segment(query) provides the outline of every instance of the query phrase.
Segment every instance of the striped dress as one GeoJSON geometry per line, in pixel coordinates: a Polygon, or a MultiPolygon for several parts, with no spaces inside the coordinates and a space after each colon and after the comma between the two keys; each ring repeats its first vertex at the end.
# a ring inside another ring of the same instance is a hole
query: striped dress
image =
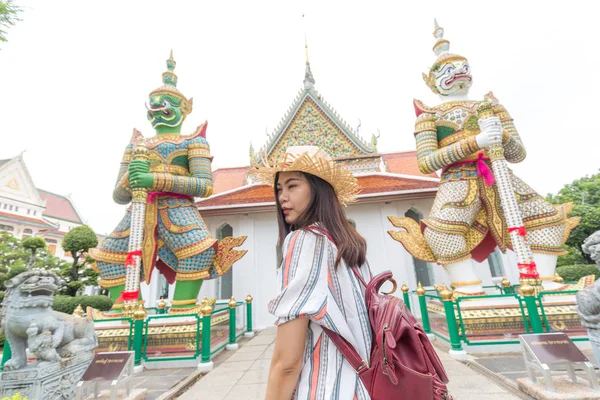
{"type": "MultiPolygon", "coordinates": [[[[365,361],[369,362],[371,343],[371,332],[364,297],[364,288],[342,259],[336,271],[334,267],[337,251],[335,244],[322,234],[298,230],[291,233],[286,237],[282,251],[284,258],[278,273],[281,292],[269,302],[269,312],[277,318],[276,326],[298,318],[310,318],[302,370],[293,399],[312,400],[339,400],[370,399],[369,394],[353,369],[335,345],[320,327],[324,326],[338,333],[351,343],[365,361]]],[[[364,265],[359,270],[366,282],[372,277],[368,265],[364,265]]]]}

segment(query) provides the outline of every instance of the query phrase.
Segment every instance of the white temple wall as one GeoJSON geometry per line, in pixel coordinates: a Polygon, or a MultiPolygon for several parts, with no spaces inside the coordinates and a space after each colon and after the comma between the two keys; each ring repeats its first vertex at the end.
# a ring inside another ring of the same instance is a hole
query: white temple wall
{"type": "MultiPolygon", "coordinates": [[[[249,252],[232,267],[233,274],[232,293],[236,300],[243,301],[249,293],[253,296],[254,324],[255,329],[261,329],[273,325],[274,319],[267,311],[268,301],[278,294],[276,245],[277,239],[277,224],[274,212],[254,213],[203,217],[212,235],[218,238],[219,230],[224,224],[229,224],[232,228],[234,236],[247,236],[246,242],[240,247],[249,252]]],[[[412,208],[421,213],[425,219],[433,203],[432,199],[398,201],[353,205],[346,209],[347,217],[355,222],[357,229],[367,239],[369,263],[374,274],[390,268],[399,286],[405,283],[413,290],[418,286],[413,258],[401,245],[390,237],[387,231],[394,229],[387,217],[391,215],[403,217],[408,210],[412,208]]],[[[514,253],[510,252],[501,256],[507,278],[514,283],[518,282],[518,272],[512,266],[516,265],[514,253]]],[[[143,294],[148,306],[154,306],[158,299],[158,276],[153,276],[151,288],[142,285],[143,294]]],[[[449,278],[443,267],[430,263],[433,283],[450,285],[449,278]]],[[[204,281],[199,297],[217,297],[219,279],[204,281]]],[[[479,277],[485,286],[493,284],[488,262],[484,261],[481,265],[479,277]]],[[[418,305],[415,296],[412,300],[413,311],[418,313],[418,305]]],[[[172,285],[170,291],[171,297],[174,291],[172,285]]],[[[395,294],[401,296],[400,290],[395,294]]]]}

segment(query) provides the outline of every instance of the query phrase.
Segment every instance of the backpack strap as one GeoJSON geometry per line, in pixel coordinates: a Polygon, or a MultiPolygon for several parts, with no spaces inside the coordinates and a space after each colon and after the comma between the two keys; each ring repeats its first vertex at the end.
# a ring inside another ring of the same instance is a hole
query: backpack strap
{"type": "Polygon", "coordinates": [[[323,330],[334,343],[353,368],[357,374],[361,375],[360,374],[367,371],[369,367],[368,363],[362,359],[362,358],[354,348],[345,338],[326,327],[322,326],[323,330]]]}

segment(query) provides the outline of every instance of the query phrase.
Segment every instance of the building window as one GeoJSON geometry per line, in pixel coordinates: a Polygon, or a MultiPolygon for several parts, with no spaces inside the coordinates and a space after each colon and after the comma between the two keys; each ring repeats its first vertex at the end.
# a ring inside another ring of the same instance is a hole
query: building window
{"type": "Polygon", "coordinates": [[[14,210],[13,209],[13,205],[10,205],[9,208],[10,211],[14,210]]]}
{"type": "Polygon", "coordinates": [[[15,206],[15,211],[18,212],[19,211],[19,207],[17,206],[15,206]]]}
{"type": "Polygon", "coordinates": [[[27,228],[25,229],[24,229],[22,237],[24,238],[29,237],[31,237],[33,232],[32,231],[31,229],[27,228]]]}
{"type": "Polygon", "coordinates": [[[35,211],[33,211],[33,215],[36,216],[37,212],[35,211]]]}
{"type": "Polygon", "coordinates": [[[492,278],[493,277],[500,277],[504,276],[504,269],[501,255],[499,250],[497,246],[492,253],[488,257],[488,262],[492,278]]]}
{"type": "Polygon", "coordinates": [[[7,209],[7,205],[5,202],[3,205],[4,210],[5,209],[7,209]]]}
{"type": "Polygon", "coordinates": [[[159,299],[161,298],[168,299],[169,297],[169,283],[167,279],[163,274],[159,274],[159,283],[157,286],[159,299]]]}
{"type": "Polygon", "coordinates": [[[29,209],[27,209],[27,214],[30,215],[31,210],[29,209]]]}
{"type": "Polygon", "coordinates": [[[13,232],[14,231],[14,227],[12,226],[0,224],[0,230],[9,232],[13,232]]]}
{"type": "MultiPolygon", "coordinates": [[[[426,262],[413,257],[413,261],[415,270],[416,279],[418,284],[420,282],[424,286],[433,286],[433,272],[431,266],[426,262]]],[[[420,224],[422,217],[422,213],[418,210],[414,208],[410,208],[405,214],[405,217],[411,218],[415,221],[420,224]]]]}
{"type": "Polygon", "coordinates": [[[53,255],[55,255],[56,251],[57,244],[57,240],[53,239],[45,239],[46,242],[48,246],[48,252],[53,255]]]}
{"type": "MultiPolygon", "coordinates": [[[[233,266],[230,270],[219,278],[218,277],[217,296],[218,299],[231,299],[232,293],[233,266]]],[[[228,224],[226,223],[217,230],[217,237],[219,241],[227,237],[233,236],[233,228],[228,224]]]]}

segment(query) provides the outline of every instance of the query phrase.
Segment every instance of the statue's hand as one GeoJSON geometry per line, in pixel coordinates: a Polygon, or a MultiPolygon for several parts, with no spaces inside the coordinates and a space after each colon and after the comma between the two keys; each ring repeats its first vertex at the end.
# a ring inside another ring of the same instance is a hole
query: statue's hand
{"type": "Polygon", "coordinates": [[[475,139],[477,143],[480,148],[488,148],[493,145],[502,145],[502,125],[498,117],[492,117],[484,120],[480,120],[479,125],[482,132],[476,136],[475,139]]]}
{"type": "Polygon", "coordinates": [[[148,173],[149,171],[150,165],[150,161],[146,160],[132,160],[129,165],[128,171],[130,176],[134,173],[136,172],[143,173],[148,173]]]}
{"type": "Polygon", "coordinates": [[[152,186],[154,178],[153,174],[149,173],[150,162],[143,160],[132,160],[129,166],[128,173],[129,171],[129,180],[131,188],[148,188],[152,186]]]}
{"type": "Polygon", "coordinates": [[[154,177],[152,173],[144,173],[136,172],[130,175],[129,178],[130,184],[132,188],[151,188],[154,182],[154,177]]]}

